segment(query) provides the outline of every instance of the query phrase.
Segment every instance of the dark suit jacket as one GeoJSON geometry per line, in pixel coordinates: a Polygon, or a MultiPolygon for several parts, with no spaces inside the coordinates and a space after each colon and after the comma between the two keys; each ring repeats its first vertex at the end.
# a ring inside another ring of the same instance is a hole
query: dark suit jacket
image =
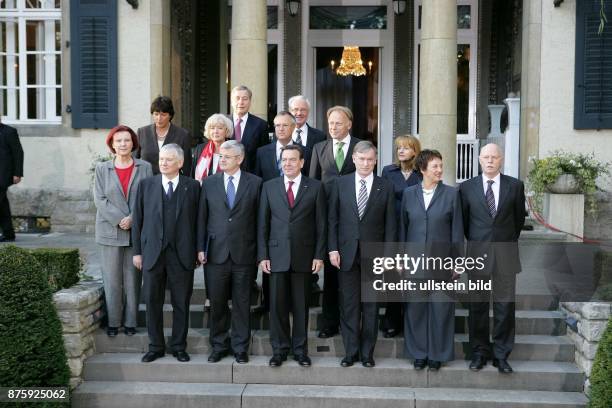
{"type": "Polygon", "coordinates": [[[207,263],[222,264],[230,258],[234,263],[244,265],[252,264],[254,266],[256,262],[257,210],[259,201],[262,179],[247,172],[242,171],[236,193],[234,206],[231,210],[227,201],[224,183],[224,173],[220,172],[203,180],[198,213],[197,249],[207,253],[207,263]]]}
{"type": "MultiPolygon", "coordinates": [[[[255,169],[254,173],[258,176],[262,178],[264,182],[279,177],[280,174],[276,160],[276,139],[273,142],[261,147],[257,149],[257,156],[255,169]]],[[[312,153],[310,149],[302,146],[304,157],[304,166],[301,172],[305,177],[307,175],[310,163],[312,153]]]]}
{"type": "MultiPolygon", "coordinates": [[[[268,123],[264,120],[250,113],[249,113],[246,125],[242,128],[241,141],[245,148],[245,158],[242,164],[241,169],[248,172],[253,173],[255,172],[257,149],[262,146],[269,144],[270,140],[268,130],[268,123]]],[[[233,123],[233,117],[231,114],[229,117],[233,123]]],[[[232,135],[232,139],[234,139],[234,135],[232,135]]]]}
{"type": "Polygon", "coordinates": [[[24,154],[16,129],[10,126],[0,123],[0,190],[6,190],[9,186],[13,185],[13,176],[23,177],[23,166],[24,154]]]}
{"type": "Polygon", "coordinates": [[[284,177],[277,177],[264,183],[262,190],[259,212],[258,231],[258,261],[266,259],[271,260],[271,272],[285,272],[291,270],[298,272],[311,272],[313,258],[323,260],[325,256],[327,227],[326,199],[321,182],[302,176],[298,192],[295,198],[294,207],[289,207],[284,181],[284,177]]]}
{"type": "Polygon", "coordinates": [[[328,211],[328,252],[339,251],[341,259],[340,271],[346,271],[350,270],[355,260],[358,248],[364,243],[371,242],[392,242],[396,241],[397,221],[395,214],[395,201],[392,183],[375,175],[365,210],[363,218],[359,220],[356,197],[355,174],[351,173],[337,179],[331,188],[328,211]]]}
{"type": "Polygon", "coordinates": [[[485,252],[489,246],[483,246],[482,242],[507,242],[516,244],[502,245],[497,245],[496,255],[503,257],[503,262],[497,262],[500,271],[512,273],[518,273],[521,269],[517,243],[527,214],[525,210],[525,202],[524,185],[522,181],[502,174],[500,180],[499,202],[495,218],[490,217],[482,182],[482,176],[475,177],[462,183],[459,188],[461,196],[465,236],[469,242],[468,247],[469,254],[478,256],[478,253],[485,252]]]}
{"type": "Polygon", "coordinates": [[[388,180],[393,184],[396,203],[396,213],[399,221],[400,215],[400,209],[404,190],[409,186],[420,184],[422,180],[422,175],[418,170],[414,170],[411,174],[408,179],[405,179],[401,171],[401,168],[394,164],[391,164],[384,167],[382,171],[382,177],[388,180]]]}
{"type": "MultiPolygon", "coordinates": [[[[135,205],[133,209],[132,242],[135,255],[143,255],[143,270],[149,270],[155,265],[162,250],[163,232],[163,196],[164,192],[161,174],[141,180],[138,190],[135,205]]],[[[174,194],[178,194],[177,201],[176,224],[176,240],[175,247],[180,262],[185,270],[194,269],[196,262],[196,224],[200,186],[198,182],[191,178],[180,175],[174,194]]]]}
{"type": "Polygon", "coordinates": [[[317,143],[321,142],[326,140],[326,136],[325,133],[320,130],[316,128],[312,127],[307,123],[306,125],[308,129],[307,143],[306,146],[307,147],[312,151],[317,143]]]}
{"type": "Polygon", "coordinates": [[[356,144],[362,140],[351,136],[348,151],[343,165],[341,171],[337,169],[334,157],[333,146],[333,140],[329,139],[316,144],[312,153],[309,173],[309,177],[322,181],[324,185],[327,197],[329,197],[332,184],[337,177],[355,172],[355,166],[352,159],[353,149],[356,144]]]}
{"type": "MultiPolygon", "coordinates": [[[[137,132],[139,147],[134,153],[135,157],[140,158],[150,163],[155,175],[159,174],[159,148],[157,142],[157,137],[154,124],[139,128],[137,132]]],[[[191,146],[192,138],[189,131],[170,123],[170,127],[164,141],[164,145],[172,143],[175,143],[182,147],[184,152],[184,164],[181,170],[182,175],[191,176],[191,171],[192,161],[191,146]]]]}

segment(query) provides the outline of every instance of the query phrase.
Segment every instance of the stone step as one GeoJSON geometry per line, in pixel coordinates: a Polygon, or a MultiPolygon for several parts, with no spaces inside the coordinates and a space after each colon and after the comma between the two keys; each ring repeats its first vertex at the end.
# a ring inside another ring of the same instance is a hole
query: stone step
{"type": "Polygon", "coordinates": [[[217,382],[247,384],[251,383],[264,384],[352,386],[401,387],[444,387],[451,384],[456,388],[512,389],[538,391],[561,391],[576,392],[581,391],[584,383],[584,375],[573,363],[538,361],[511,361],[515,372],[510,375],[500,374],[491,364],[478,372],[470,372],[466,361],[453,361],[446,364],[437,372],[414,370],[408,360],[381,358],[376,360],[377,366],[371,370],[358,364],[349,368],[340,367],[340,358],[330,357],[312,357],[312,367],[306,369],[290,359],[279,368],[268,367],[269,356],[253,356],[248,364],[237,364],[228,358],[217,364],[208,363],[205,355],[194,355],[192,360],[186,363],[179,362],[170,355],[150,363],[141,363],[142,354],[100,354],[92,356],[84,363],[84,380],[89,381],[179,381],[185,383],[217,382]]]}
{"type": "Polygon", "coordinates": [[[583,393],[565,392],[520,391],[444,388],[433,389],[429,388],[383,387],[266,385],[262,384],[211,384],[191,383],[119,382],[87,381],[77,388],[72,397],[72,407],[103,407],[116,406],[130,408],[134,407],[165,408],[169,406],[188,408],[194,407],[255,408],[284,408],[288,406],[299,408],[434,408],[488,408],[492,406],[503,408],[524,408],[528,407],[557,408],[581,408],[586,406],[587,400],[583,393]]]}
{"type": "MultiPolygon", "coordinates": [[[[511,359],[524,360],[551,361],[569,362],[574,360],[575,345],[565,336],[523,335],[517,335],[511,359]]],[[[95,347],[98,353],[143,353],[148,350],[148,339],[146,328],[139,328],[137,334],[133,336],[126,336],[122,333],[113,338],[108,337],[103,329],[99,329],[94,335],[95,347]]],[[[344,357],[344,349],[341,336],[325,339],[317,338],[315,332],[309,332],[309,352],[310,356],[331,357],[344,357]]],[[[403,358],[403,338],[399,337],[388,339],[379,336],[375,351],[375,358],[403,358]]],[[[208,329],[189,329],[187,343],[187,352],[195,354],[206,354],[210,353],[208,329]]],[[[250,353],[254,355],[270,356],[272,352],[267,331],[253,331],[250,353]]],[[[456,334],[455,339],[455,359],[464,360],[470,353],[467,334],[456,334]]],[[[166,342],[168,340],[172,329],[165,329],[166,342]]]]}

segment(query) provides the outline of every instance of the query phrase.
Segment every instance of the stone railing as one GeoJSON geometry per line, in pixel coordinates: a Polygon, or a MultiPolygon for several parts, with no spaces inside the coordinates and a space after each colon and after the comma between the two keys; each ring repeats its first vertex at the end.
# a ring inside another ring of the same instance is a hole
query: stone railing
{"type": "Polygon", "coordinates": [[[579,368],[583,370],[587,378],[585,382],[584,392],[588,394],[590,390],[590,382],[589,380],[598,344],[601,337],[605,331],[609,317],[612,312],[612,304],[604,302],[565,302],[560,305],[561,310],[565,313],[569,321],[576,324],[568,324],[568,336],[574,343],[576,347],[575,356],[575,361],[579,368]]]}
{"type": "Polygon", "coordinates": [[[56,292],[53,297],[62,326],[64,343],[71,375],[70,382],[71,390],[80,384],[84,360],[95,352],[93,332],[100,326],[100,321],[105,313],[103,306],[103,286],[101,281],[83,281],[71,287],[56,292]]]}

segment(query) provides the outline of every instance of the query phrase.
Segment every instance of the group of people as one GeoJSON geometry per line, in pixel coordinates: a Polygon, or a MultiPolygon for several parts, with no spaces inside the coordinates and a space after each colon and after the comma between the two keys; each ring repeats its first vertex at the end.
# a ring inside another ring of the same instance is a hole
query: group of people
{"type": "MultiPolygon", "coordinates": [[[[192,156],[189,133],[171,123],[174,112],[170,98],[159,97],[150,105],[154,123],[135,132],[123,125],[111,130],[106,141],[115,158],[96,166],[95,202],[97,207],[96,240],[101,246],[108,319],[107,335],[116,336],[122,325],[127,336],[135,333],[140,286],[144,292],[150,349],[141,360],[148,363],[166,355],[162,316],[166,285],[170,291],[173,314],[169,348],[179,361],[189,361],[186,344],[194,268],[202,263],[210,311],[210,342],[212,351],[207,361],[216,363],[232,352],[237,363],[249,362],[251,289],[259,267],[263,273],[264,302],[270,317],[271,367],[280,367],[290,354],[303,367],[312,365],[308,352],[308,311],[311,288],[319,271],[324,273],[321,328],[317,336],[325,338],[341,333],[345,351],[341,366],[348,367],[359,361],[366,367],[375,367],[374,351],[379,329],[379,304],[361,300],[361,250],[369,243],[404,241],[418,243],[517,242],[525,217],[523,184],[519,180],[500,174],[504,156],[497,145],[485,145],[479,154],[483,175],[464,182],[457,188],[443,184],[443,158],[436,150],[422,149],[418,139],[412,136],[395,137],[395,163],[382,168],[382,177],[376,176],[377,150],[373,144],[350,135],[353,118],[350,108],[336,105],[327,111],[329,137],[307,124],[311,104],[303,95],[290,98],[288,111],[279,112],[274,119],[274,140],[270,143],[266,122],[249,112],[253,93],[245,86],[237,86],[231,92],[232,115],[214,114],[206,121],[204,135],[208,141],[197,146],[192,156]]],[[[432,291],[409,303],[386,303],[382,327],[385,338],[404,332],[405,355],[413,359],[415,369],[438,370],[444,362],[454,359],[454,302],[432,291]]],[[[501,373],[512,372],[507,360],[514,342],[514,301],[494,302],[493,346],[489,340],[489,298],[470,303],[471,370],[480,370],[491,357],[501,373]]],[[[501,260],[491,256],[486,270],[493,278],[493,292],[512,285],[521,266],[499,268],[501,260]]]]}

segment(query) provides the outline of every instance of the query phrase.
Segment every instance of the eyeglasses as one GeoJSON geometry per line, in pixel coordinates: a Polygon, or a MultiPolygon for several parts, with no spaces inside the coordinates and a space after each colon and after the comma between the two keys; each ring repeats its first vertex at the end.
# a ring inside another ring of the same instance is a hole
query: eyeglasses
{"type": "Polygon", "coordinates": [[[292,125],[288,124],[274,124],[274,127],[278,129],[279,128],[288,128],[292,125]]]}
{"type": "Polygon", "coordinates": [[[231,159],[241,156],[239,155],[226,155],[220,154],[219,157],[220,160],[225,159],[231,159]]]}

